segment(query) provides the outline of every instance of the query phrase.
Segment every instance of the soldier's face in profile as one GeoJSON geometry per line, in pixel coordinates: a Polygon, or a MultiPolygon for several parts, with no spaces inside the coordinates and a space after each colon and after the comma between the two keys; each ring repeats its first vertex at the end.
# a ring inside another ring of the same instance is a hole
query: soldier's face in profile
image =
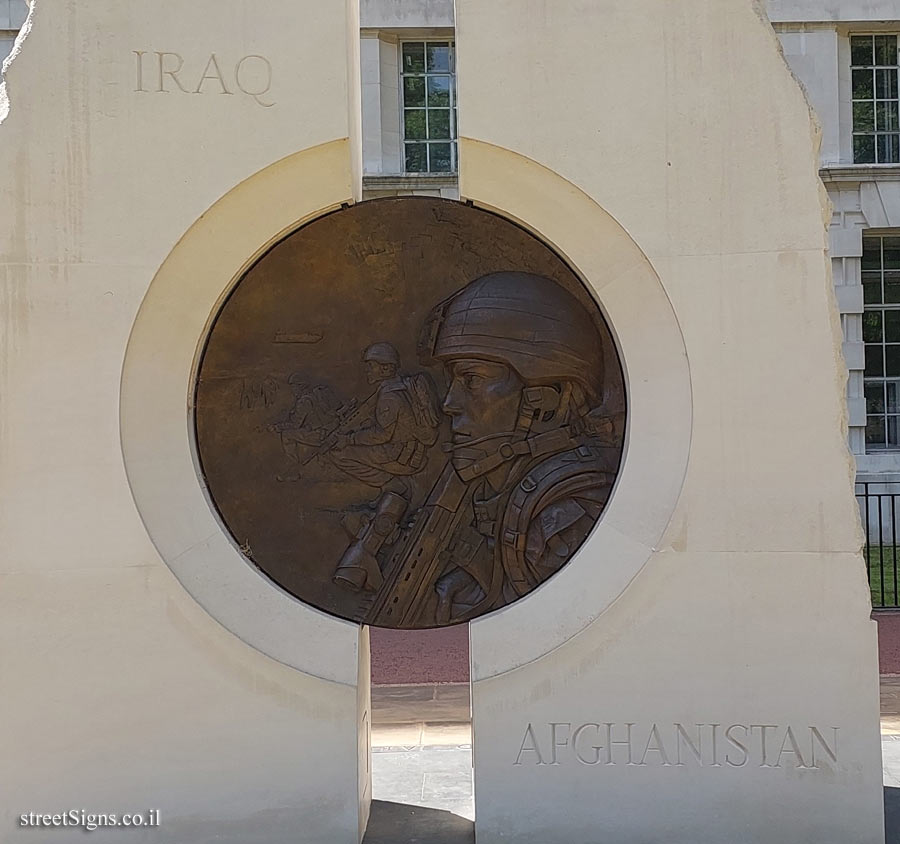
{"type": "Polygon", "coordinates": [[[368,384],[375,384],[387,379],[393,375],[395,371],[394,367],[388,364],[384,364],[376,361],[366,361],[367,378],[368,384]]]}
{"type": "Polygon", "coordinates": [[[443,403],[443,411],[451,417],[453,443],[459,445],[485,437],[514,431],[518,417],[521,397],[524,384],[516,372],[504,364],[478,359],[458,359],[447,364],[450,384],[443,403]]]}

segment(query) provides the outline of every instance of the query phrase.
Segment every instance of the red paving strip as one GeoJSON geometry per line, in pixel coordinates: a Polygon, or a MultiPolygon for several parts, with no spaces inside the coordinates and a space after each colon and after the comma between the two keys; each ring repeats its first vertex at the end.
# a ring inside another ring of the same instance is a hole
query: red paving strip
{"type": "MultiPolygon", "coordinates": [[[[377,685],[469,682],[468,628],[466,624],[453,627],[421,631],[405,631],[371,628],[372,682],[377,685]]],[[[880,674],[900,675],[900,611],[884,611],[873,614],[878,626],[880,674]]]]}
{"type": "Polygon", "coordinates": [[[442,683],[467,683],[469,679],[468,624],[432,630],[408,631],[370,628],[371,642],[372,681],[375,685],[442,683]]]}
{"type": "Polygon", "coordinates": [[[890,611],[880,611],[872,614],[878,625],[879,656],[880,674],[900,674],[900,612],[890,611]]]}

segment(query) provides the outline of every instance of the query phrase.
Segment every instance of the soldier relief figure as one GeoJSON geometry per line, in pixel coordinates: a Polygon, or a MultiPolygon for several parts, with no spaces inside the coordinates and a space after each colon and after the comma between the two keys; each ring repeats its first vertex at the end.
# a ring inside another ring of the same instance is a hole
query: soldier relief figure
{"type": "Polygon", "coordinates": [[[363,359],[367,367],[368,384],[378,386],[358,414],[363,420],[357,429],[337,432],[329,442],[331,459],[338,468],[365,484],[375,487],[387,487],[392,480],[416,474],[425,467],[428,449],[437,442],[440,419],[433,381],[425,374],[406,376],[400,373],[400,358],[395,348],[388,342],[377,342],[366,349],[363,359]]]}
{"type": "MultiPolygon", "coordinates": [[[[493,271],[478,275],[438,302],[423,291],[415,325],[398,321],[400,334],[360,336],[355,368],[356,396],[346,401],[348,375],[333,385],[309,366],[284,377],[280,415],[241,403],[242,413],[269,413],[269,421],[254,428],[277,442],[283,465],[274,472],[261,464],[259,480],[249,458],[239,467],[218,466],[243,435],[225,438],[220,430],[233,422],[204,394],[202,369],[198,402],[198,441],[211,492],[239,546],[254,563],[303,599],[307,588],[320,590],[314,602],[362,623],[398,628],[425,628],[465,622],[520,599],[558,572],[578,551],[608,503],[621,459],[625,409],[621,371],[610,339],[601,333],[601,322],[562,283],[533,271],[493,271]],[[266,470],[280,485],[277,494],[264,482],[266,470]],[[318,566],[312,583],[304,579],[305,566],[318,566]],[[311,528],[318,537],[306,549],[303,538],[311,528]],[[414,355],[411,333],[420,337],[414,355]]],[[[227,379],[228,365],[208,377],[210,389],[227,379]]],[[[266,450],[254,433],[250,450],[266,450]]],[[[304,347],[293,353],[297,359],[310,352],[304,347]]]]}
{"type": "Polygon", "coordinates": [[[602,351],[595,326],[583,307],[553,281],[534,275],[506,271],[478,279],[436,309],[424,330],[424,351],[445,365],[449,384],[441,409],[450,417],[451,439],[444,447],[450,458],[424,505],[412,514],[404,491],[385,487],[373,514],[337,564],[334,581],[349,588],[376,593],[366,620],[377,625],[404,627],[434,626],[465,621],[520,598],[559,570],[586,538],[607,502],[618,466],[619,450],[608,438],[614,426],[597,405],[602,392],[602,351]]]}

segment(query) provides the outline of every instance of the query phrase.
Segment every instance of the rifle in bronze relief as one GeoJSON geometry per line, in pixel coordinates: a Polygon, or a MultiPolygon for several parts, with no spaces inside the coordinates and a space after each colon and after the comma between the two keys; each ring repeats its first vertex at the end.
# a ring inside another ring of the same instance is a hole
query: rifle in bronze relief
{"type": "Polygon", "coordinates": [[[338,413],[340,421],[325,437],[320,445],[315,448],[306,459],[300,465],[305,466],[315,458],[326,453],[334,448],[340,436],[356,430],[374,411],[378,394],[377,390],[367,397],[361,405],[356,406],[355,400],[349,404],[344,414],[338,413]]]}
{"type": "Polygon", "coordinates": [[[423,607],[429,605],[427,591],[434,588],[449,559],[449,546],[459,525],[470,511],[468,506],[472,497],[472,486],[462,481],[452,465],[448,463],[406,535],[399,540],[383,566],[384,582],[366,615],[366,622],[379,626],[399,628],[415,628],[423,607]]]}

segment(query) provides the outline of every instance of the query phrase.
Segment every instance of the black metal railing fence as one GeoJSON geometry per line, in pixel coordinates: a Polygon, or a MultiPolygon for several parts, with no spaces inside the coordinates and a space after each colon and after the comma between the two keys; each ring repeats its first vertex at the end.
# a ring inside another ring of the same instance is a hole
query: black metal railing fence
{"type": "Polygon", "coordinates": [[[898,538],[900,527],[897,523],[897,516],[900,512],[900,492],[873,491],[873,487],[884,489],[886,484],[865,482],[856,484],[856,494],[866,538],[864,553],[874,610],[900,608],[900,591],[898,587],[898,538]]]}

